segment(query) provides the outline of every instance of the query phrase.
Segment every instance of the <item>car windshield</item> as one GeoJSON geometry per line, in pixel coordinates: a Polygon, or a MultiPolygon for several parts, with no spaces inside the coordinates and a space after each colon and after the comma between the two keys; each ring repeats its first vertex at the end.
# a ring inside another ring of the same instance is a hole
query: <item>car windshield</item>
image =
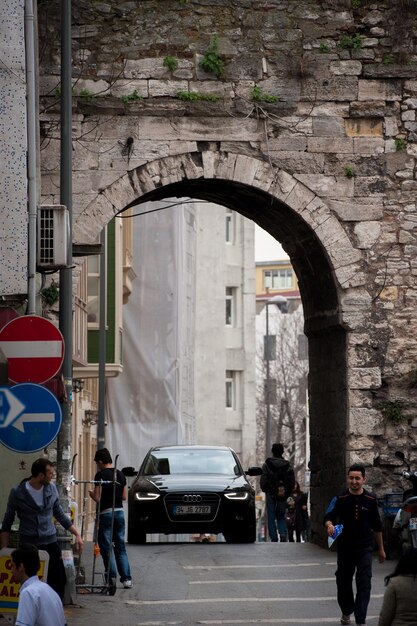
{"type": "Polygon", "coordinates": [[[147,460],[143,472],[144,475],[171,474],[217,474],[237,476],[241,473],[235,458],[230,450],[198,449],[193,450],[189,449],[165,449],[152,451],[147,460]]]}

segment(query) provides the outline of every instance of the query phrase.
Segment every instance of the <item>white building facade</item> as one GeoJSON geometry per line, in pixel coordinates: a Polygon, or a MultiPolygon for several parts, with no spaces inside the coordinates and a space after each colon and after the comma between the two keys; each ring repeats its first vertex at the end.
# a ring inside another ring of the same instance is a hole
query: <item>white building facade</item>
{"type": "Polygon", "coordinates": [[[195,388],[196,442],[229,445],[237,452],[245,466],[255,463],[256,422],[255,391],[255,279],[254,256],[254,223],[237,213],[224,207],[201,202],[197,205],[196,294],[195,363],[195,388]]]}
{"type": "Polygon", "coordinates": [[[115,452],[123,451],[123,464],[139,465],[150,446],[189,443],[230,446],[238,453],[244,465],[255,462],[256,421],[255,412],[255,317],[254,224],[240,215],[221,206],[186,200],[164,210],[164,203],[154,203],[138,207],[133,213],[145,212],[157,208],[162,209],[134,219],[133,267],[136,274],[131,297],[124,309],[124,371],[119,377],[108,382],[108,444],[115,452]]]}

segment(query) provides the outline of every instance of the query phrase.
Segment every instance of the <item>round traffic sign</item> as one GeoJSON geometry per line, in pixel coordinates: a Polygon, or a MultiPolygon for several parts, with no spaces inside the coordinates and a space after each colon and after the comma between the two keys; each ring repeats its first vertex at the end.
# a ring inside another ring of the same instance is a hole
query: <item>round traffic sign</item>
{"type": "Polygon", "coordinates": [[[0,347],[8,361],[8,378],[15,383],[22,383],[29,382],[41,384],[51,379],[60,370],[64,356],[64,341],[60,330],[50,321],[43,317],[30,315],[16,318],[7,323],[0,331],[0,347]]]}
{"type": "Polygon", "coordinates": [[[48,446],[57,436],[62,424],[62,413],[60,404],[53,394],[43,386],[31,383],[24,383],[9,387],[0,387],[0,443],[13,451],[27,453],[39,451],[48,446]]]}

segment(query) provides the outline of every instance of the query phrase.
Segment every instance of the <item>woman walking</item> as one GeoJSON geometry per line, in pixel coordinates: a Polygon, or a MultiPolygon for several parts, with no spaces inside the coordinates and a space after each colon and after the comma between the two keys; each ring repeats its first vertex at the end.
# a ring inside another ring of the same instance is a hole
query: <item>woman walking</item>
{"type": "Polygon", "coordinates": [[[380,613],[378,626],[415,626],[417,623],[417,549],[410,547],[401,557],[393,573],[389,575],[385,578],[386,588],[380,613]]]}

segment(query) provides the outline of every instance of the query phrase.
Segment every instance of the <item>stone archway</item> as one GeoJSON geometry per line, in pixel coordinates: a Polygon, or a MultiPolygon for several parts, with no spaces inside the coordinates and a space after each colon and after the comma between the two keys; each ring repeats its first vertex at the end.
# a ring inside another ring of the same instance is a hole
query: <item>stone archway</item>
{"type": "Polygon", "coordinates": [[[360,317],[365,318],[369,297],[359,284],[361,253],[353,247],[345,231],[324,202],[307,186],[283,170],[274,173],[267,162],[249,156],[233,153],[211,151],[209,147],[203,151],[158,159],[129,172],[101,191],[77,218],[74,225],[74,242],[85,243],[94,241],[102,227],[116,214],[143,202],[172,197],[190,197],[211,201],[234,209],[257,223],[280,241],[290,258],[298,277],[305,315],[305,331],[309,341],[309,386],[312,482],[311,487],[311,501],[313,513],[313,528],[319,525],[324,505],[344,481],[345,472],[349,390],[348,377],[347,334],[351,328],[350,305],[353,296],[355,311],[355,326],[362,324],[360,317]]]}

